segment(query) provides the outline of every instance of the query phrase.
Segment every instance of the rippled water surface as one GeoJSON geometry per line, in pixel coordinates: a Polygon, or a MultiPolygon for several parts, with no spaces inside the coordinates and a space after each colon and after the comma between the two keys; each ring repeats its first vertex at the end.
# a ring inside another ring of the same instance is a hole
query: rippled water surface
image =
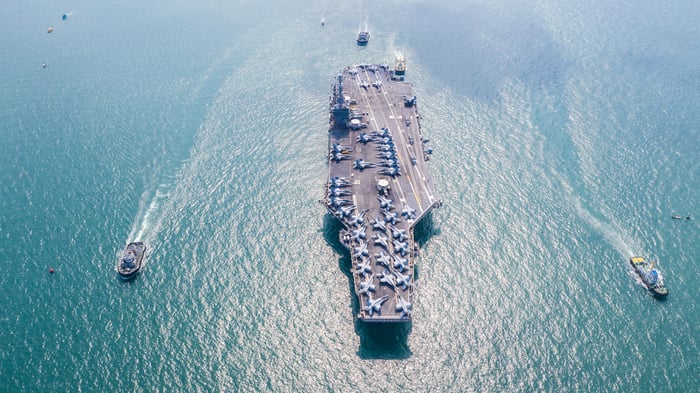
{"type": "Polygon", "coordinates": [[[0,391],[300,391],[687,392],[700,390],[699,235],[700,210],[699,7],[694,1],[660,2],[446,2],[407,1],[334,3],[321,1],[264,4],[242,0],[199,4],[122,2],[109,5],[80,0],[68,10],[40,1],[12,2],[3,9],[0,103],[0,391]],[[363,62],[391,63],[399,52],[408,58],[408,75],[418,96],[423,132],[436,152],[429,164],[443,205],[416,229],[420,248],[412,325],[365,325],[353,320],[359,306],[353,292],[349,257],[337,238],[339,225],[317,201],[323,197],[328,96],[334,75],[346,65],[363,62]],[[650,297],[627,265],[632,254],[657,259],[671,293],[663,302],[650,297]],[[144,240],[150,250],[143,273],[134,282],[120,282],[115,273],[116,258],[128,240],[144,240]],[[370,45],[358,48],[353,39],[360,28],[371,31],[370,45]],[[689,214],[692,220],[671,220],[671,214],[689,214]]]}

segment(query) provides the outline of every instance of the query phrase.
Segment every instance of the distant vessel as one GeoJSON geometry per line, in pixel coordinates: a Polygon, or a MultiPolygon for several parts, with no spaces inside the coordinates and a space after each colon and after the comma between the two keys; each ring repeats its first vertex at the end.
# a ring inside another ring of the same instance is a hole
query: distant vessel
{"type": "Polygon", "coordinates": [[[146,248],[143,242],[133,242],[128,244],[124,251],[123,255],[119,262],[118,271],[121,279],[125,280],[129,280],[135,277],[140,270],[145,252],[146,248]]]}
{"type": "Polygon", "coordinates": [[[649,291],[657,297],[664,297],[668,295],[668,291],[663,282],[663,278],[659,271],[654,268],[655,262],[650,263],[643,257],[636,256],[630,258],[630,263],[637,273],[649,291]]]}
{"type": "Polygon", "coordinates": [[[395,61],[394,71],[394,75],[402,76],[405,75],[406,69],[406,62],[404,57],[402,56],[398,56],[395,61]]]}
{"type": "Polygon", "coordinates": [[[370,33],[368,32],[359,32],[357,38],[357,44],[360,45],[367,45],[368,42],[370,37],[370,33]]]}
{"type": "MultiPolygon", "coordinates": [[[[684,218],[680,215],[674,214],[673,216],[672,214],[672,219],[679,219],[684,218]]],[[[691,215],[689,214],[688,213],[685,217],[686,220],[690,220],[691,219],[691,215]]]]}

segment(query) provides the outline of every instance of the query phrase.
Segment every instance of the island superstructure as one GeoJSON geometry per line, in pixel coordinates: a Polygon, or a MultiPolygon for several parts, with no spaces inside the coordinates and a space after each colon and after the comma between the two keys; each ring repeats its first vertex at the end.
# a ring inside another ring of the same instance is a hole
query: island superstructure
{"type": "Polygon", "coordinates": [[[328,175],[325,203],[330,213],[340,220],[344,227],[340,232],[340,239],[351,255],[354,286],[360,305],[358,319],[368,322],[408,322],[412,320],[412,302],[414,286],[414,266],[418,248],[414,240],[414,226],[433,209],[441,204],[436,194],[433,181],[426,164],[433,152],[425,144],[429,141],[422,136],[416,101],[411,85],[403,80],[403,69],[397,73],[384,64],[360,64],[347,67],[338,75],[331,94],[328,151],[328,175]]]}

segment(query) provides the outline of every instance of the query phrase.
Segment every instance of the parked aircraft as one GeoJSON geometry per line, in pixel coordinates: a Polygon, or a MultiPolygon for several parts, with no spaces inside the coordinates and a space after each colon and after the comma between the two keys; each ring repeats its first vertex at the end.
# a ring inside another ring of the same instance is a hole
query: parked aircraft
{"type": "Polygon", "coordinates": [[[396,311],[401,311],[401,316],[404,317],[410,317],[412,313],[412,304],[404,299],[400,296],[397,296],[396,311]]]}
{"type": "Polygon", "coordinates": [[[404,290],[408,289],[408,287],[412,286],[411,279],[411,275],[403,275],[402,273],[398,272],[394,272],[396,279],[395,284],[396,282],[396,286],[401,286],[404,290]]]}
{"type": "Polygon", "coordinates": [[[329,183],[331,187],[347,187],[352,185],[353,184],[343,177],[332,177],[334,178],[330,179],[329,183]]]}
{"type": "Polygon", "coordinates": [[[352,231],[351,237],[353,241],[355,241],[359,243],[362,239],[366,239],[365,227],[363,226],[362,226],[358,229],[356,229],[352,231]]]}
{"type": "Polygon", "coordinates": [[[330,187],[328,192],[329,196],[336,197],[343,196],[352,195],[352,192],[348,190],[334,187],[330,187]]]}
{"type": "Polygon", "coordinates": [[[368,249],[367,248],[367,244],[363,242],[359,242],[359,246],[354,247],[354,252],[353,256],[357,258],[361,258],[369,255],[368,249]]]}
{"type": "Polygon", "coordinates": [[[393,225],[394,225],[398,222],[400,222],[400,219],[398,218],[398,214],[394,212],[384,211],[383,212],[385,216],[385,222],[389,222],[393,225]]]}
{"type": "Polygon", "coordinates": [[[363,310],[368,312],[371,317],[375,313],[381,313],[382,305],[389,297],[387,294],[377,299],[372,299],[371,294],[368,294],[368,299],[365,306],[363,306],[363,310]]]}
{"type": "Polygon", "coordinates": [[[331,156],[331,159],[336,162],[338,162],[342,160],[351,160],[352,158],[352,156],[350,154],[338,152],[333,152],[331,156]]]}
{"type": "Polygon", "coordinates": [[[399,168],[384,168],[379,171],[382,174],[387,175],[393,177],[400,176],[401,174],[401,172],[399,168]]]}
{"type": "Polygon", "coordinates": [[[392,209],[393,200],[379,195],[377,197],[380,203],[380,207],[385,210],[388,211],[392,209]]]}
{"type": "Polygon", "coordinates": [[[414,219],[416,216],[416,210],[406,205],[402,211],[402,214],[405,218],[410,219],[414,219]]]}
{"type": "Polygon", "coordinates": [[[364,161],[363,159],[357,159],[354,161],[353,168],[356,169],[363,170],[369,168],[374,168],[376,165],[373,163],[364,161]]]}
{"type": "Polygon", "coordinates": [[[349,223],[354,226],[359,227],[364,223],[364,221],[363,217],[366,212],[366,210],[365,210],[356,215],[353,215],[350,220],[349,223]]]}
{"type": "Polygon", "coordinates": [[[398,241],[393,239],[392,243],[394,252],[399,253],[404,257],[407,251],[407,243],[398,241]]]}
{"type": "Polygon", "coordinates": [[[376,261],[381,265],[385,265],[383,266],[389,267],[390,260],[390,256],[383,253],[385,252],[381,251],[380,250],[380,254],[375,254],[376,261]]]}
{"type": "Polygon", "coordinates": [[[360,143],[366,144],[367,143],[373,140],[372,139],[368,134],[367,134],[363,132],[358,135],[357,141],[360,143]]]}
{"type": "Polygon", "coordinates": [[[365,294],[369,294],[369,292],[374,292],[376,288],[373,282],[375,276],[373,273],[372,275],[362,282],[360,282],[359,286],[360,288],[358,292],[360,295],[365,294]]]}
{"type": "Polygon", "coordinates": [[[348,199],[344,199],[331,196],[330,198],[329,196],[329,204],[332,206],[337,207],[344,206],[350,204],[352,204],[352,201],[348,199]]]}
{"type": "Polygon", "coordinates": [[[390,225],[390,228],[392,232],[392,237],[400,241],[401,242],[405,241],[408,237],[406,234],[406,230],[404,229],[400,229],[394,226],[395,225],[390,225]]]}
{"type": "Polygon", "coordinates": [[[394,289],[396,289],[395,276],[387,270],[385,269],[383,273],[381,273],[380,283],[386,284],[394,289]]]}
{"type": "Polygon", "coordinates": [[[402,272],[407,269],[408,269],[408,260],[404,258],[400,258],[399,256],[395,255],[392,257],[394,258],[394,262],[393,267],[399,271],[402,272]]]}
{"type": "Polygon", "coordinates": [[[369,258],[362,257],[361,256],[360,261],[356,266],[356,268],[355,272],[363,276],[363,278],[367,274],[372,272],[371,261],[369,258]]]}
{"type": "Polygon", "coordinates": [[[375,218],[372,222],[372,228],[376,230],[380,230],[384,232],[386,232],[386,227],[385,223],[377,218],[375,218]]]}
{"type": "Polygon", "coordinates": [[[342,218],[350,216],[350,215],[355,208],[355,204],[351,206],[345,206],[338,209],[336,213],[338,217],[342,219],[342,218]]]}
{"type": "Polygon", "coordinates": [[[332,150],[333,152],[344,153],[348,152],[352,150],[352,147],[348,146],[344,146],[336,143],[332,145],[332,150]]]}
{"type": "Polygon", "coordinates": [[[384,247],[386,249],[388,249],[388,238],[385,236],[379,233],[376,234],[371,237],[375,240],[374,241],[375,245],[380,245],[384,247]]]}

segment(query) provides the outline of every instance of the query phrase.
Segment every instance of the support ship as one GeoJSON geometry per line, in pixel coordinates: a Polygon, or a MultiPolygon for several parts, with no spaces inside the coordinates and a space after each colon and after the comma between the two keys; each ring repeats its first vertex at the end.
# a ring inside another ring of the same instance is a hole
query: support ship
{"type": "Polygon", "coordinates": [[[405,64],[402,59],[400,67],[391,68],[387,65],[363,64],[346,67],[336,78],[330,101],[330,116],[328,150],[328,180],[326,187],[325,205],[331,214],[341,221],[344,227],[340,232],[340,240],[351,253],[354,286],[360,305],[358,319],[367,322],[410,322],[412,318],[412,301],[414,286],[414,264],[418,249],[413,232],[415,225],[435,207],[439,207],[441,202],[437,197],[432,179],[426,164],[433,152],[425,144],[429,141],[422,136],[416,101],[411,84],[404,82],[405,64]]]}

